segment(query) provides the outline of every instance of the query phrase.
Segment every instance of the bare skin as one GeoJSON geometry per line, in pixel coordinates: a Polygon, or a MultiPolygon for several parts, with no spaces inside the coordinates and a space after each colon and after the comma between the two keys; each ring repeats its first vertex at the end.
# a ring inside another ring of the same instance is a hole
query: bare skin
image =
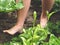
{"type": "Polygon", "coordinates": [[[48,19],[46,13],[47,10],[48,12],[52,9],[54,2],[54,0],[42,0],[42,11],[40,20],[40,24],[42,28],[46,27],[47,25],[48,19]]]}
{"type": "MultiPolygon", "coordinates": [[[[8,33],[12,35],[13,35],[17,32],[21,32],[22,30],[21,31],[22,28],[27,15],[27,13],[29,9],[31,0],[23,0],[24,8],[20,10],[18,10],[17,16],[18,14],[17,21],[17,22],[15,26],[10,29],[2,31],[8,33]]],[[[15,1],[18,3],[18,0],[15,1]]]]}
{"type": "MultiPolygon", "coordinates": [[[[24,8],[18,11],[18,14],[17,12],[18,17],[16,25],[10,29],[2,31],[5,32],[6,32],[12,35],[13,35],[17,32],[21,32],[23,30],[21,30],[23,26],[25,20],[27,16],[27,12],[28,12],[30,6],[31,0],[23,0],[24,6],[24,8]]],[[[46,15],[46,11],[50,11],[54,3],[54,0],[42,0],[42,11],[40,20],[40,24],[43,29],[46,25],[48,21],[48,19],[46,15]]],[[[18,2],[18,0],[15,1],[18,2]]]]}

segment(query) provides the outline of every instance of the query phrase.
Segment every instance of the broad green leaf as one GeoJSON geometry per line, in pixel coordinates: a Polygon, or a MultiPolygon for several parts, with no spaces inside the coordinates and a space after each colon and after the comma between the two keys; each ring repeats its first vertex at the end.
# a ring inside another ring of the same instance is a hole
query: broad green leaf
{"type": "Polygon", "coordinates": [[[0,0],[0,12],[8,12],[13,11],[18,9],[22,9],[24,7],[23,4],[22,0],[18,0],[20,1],[16,4],[15,0],[0,0]]]}
{"type": "Polygon", "coordinates": [[[49,45],[59,45],[60,43],[60,41],[55,35],[51,34],[50,36],[49,45]]]}

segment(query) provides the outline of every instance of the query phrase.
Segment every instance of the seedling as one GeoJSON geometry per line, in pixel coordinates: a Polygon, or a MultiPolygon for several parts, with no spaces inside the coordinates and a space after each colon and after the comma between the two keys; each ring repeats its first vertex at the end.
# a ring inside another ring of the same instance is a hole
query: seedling
{"type": "Polygon", "coordinates": [[[34,10],[33,17],[33,26],[35,26],[35,24],[37,16],[37,12],[35,11],[34,10]]]}
{"type": "Polygon", "coordinates": [[[46,14],[47,13],[48,20],[49,20],[51,16],[55,13],[57,12],[53,12],[49,13],[47,10],[46,14]]]}

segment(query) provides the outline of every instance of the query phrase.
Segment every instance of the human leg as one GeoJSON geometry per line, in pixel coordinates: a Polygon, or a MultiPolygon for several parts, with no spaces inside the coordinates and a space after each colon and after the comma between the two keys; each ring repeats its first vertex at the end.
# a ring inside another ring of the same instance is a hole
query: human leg
{"type": "Polygon", "coordinates": [[[42,0],[42,11],[40,20],[40,24],[43,29],[47,24],[48,20],[46,13],[47,10],[48,12],[52,9],[54,2],[54,0],[42,0]]]}
{"type": "MultiPolygon", "coordinates": [[[[17,16],[18,14],[17,18],[17,22],[15,26],[8,30],[4,30],[3,32],[6,32],[12,35],[13,35],[20,30],[22,29],[20,28],[22,28],[27,15],[27,13],[29,9],[31,0],[23,0],[24,8],[20,10],[18,10],[18,12],[17,16]]],[[[19,1],[17,0],[16,0],[17,2],[19,1]]]]}

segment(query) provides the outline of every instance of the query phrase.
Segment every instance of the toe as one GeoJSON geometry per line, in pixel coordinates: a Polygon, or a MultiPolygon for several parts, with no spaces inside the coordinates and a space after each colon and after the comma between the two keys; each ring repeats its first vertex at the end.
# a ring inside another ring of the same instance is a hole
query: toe
{"type": "Polygon", "coordinates": [[[4,30],[3,32],[8,32],[8,30],[4,30]]]}

